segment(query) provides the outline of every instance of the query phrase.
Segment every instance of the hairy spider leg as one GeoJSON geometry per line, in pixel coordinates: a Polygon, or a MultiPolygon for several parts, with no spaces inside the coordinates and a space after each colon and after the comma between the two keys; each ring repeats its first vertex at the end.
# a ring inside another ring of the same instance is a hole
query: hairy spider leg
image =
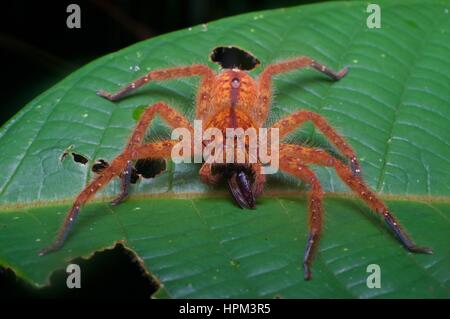
{"type": "Polygon", "coordinates": [[[280,156],[283,160],[279,161],[282,163],[285,161],[289,162],[292,156],[296,156],[303,163],[308,163],[332,167],[335,169],[338,175],[356,195],[364,201],[370,208],[384,219],[387,225],[407,250],[417,253],[424,253],[431,254],[432,250],[427,247],[417,246],[409,236],[403,229],[398,221],[390,211],[382,200],[368,187],[360,176],[356,176],[346,164],[332,156],[325,151],[320,149],[310,148],[289,144],[282,144],[280,147],[280,156]]]}
{"type": "Polygon", "coordinates": [[[303,56],[289,60],[283,61],[269,65],[263,70],[258,79],[258,93],[257,106],[255,107],[251,116],[255,122],[262,126],[266,121],[270,111],[271,95],[271,81],[272,77],[282,73],[284,73],[307,67],[311,67],[325,74],[335,81],[339,80],[345,76],[348,71],[347,67],[338,72],[333,71],[328,67],[315,61],[311,58],[306,56],[303,56]]]}
{"type": "Polygon", "coordinates": [[[98,95],[112,101],[115,101],[132,91],[151,81],[155,80],[159,81],[183,77],[202,76],[210,78],[214,76],[214,71],[207,66],[199,64],[192,64],[194,65],[154,70],[150,72],[138,79],[130,83],[122,88],[118,91],[114,93],[110,93],[102,90],[97,91],[98,95]]]}
{"type": "MultiPolygon", "coordinates": [[[[152,71],[128,84],[118,91],[114,93],[110,93],[103,90],[98,90],[96,94],[109,100],[114,101],[118,100],[127,94],[142,86],[150,81],[158,81],[174,79],[184,77],[191,77],[198,76],[202,77],[198,90],[196,102],[196,119],[202,119],[210,113],[210,105],[212,98],[211,93],[216,81],[216,74],[212,69],[205,65],[197,64],[192,65],[162,69],[152,71]]],[[[137,128],[134,134],[138,139],[143,136],[137,128]]],[[[188,127],[184,124],[177,126],[181,127],[188,127]]],[[[143,122],[141,126],[145,126],[143,122]]]]}
{"type": "MultiPolygon", "coordinates": [[[[146,108],[134,130],[130,139],[123,152],[126,157],[133,157],[133,153],[136,146],[141,145],[144,139],[147,130],[156,114],[160,115],[167,123],[170,127],[174,128],[181,127],[189,129],[192,133],[193,129],[189,121],[181,114],[163,102],[159,102],[146,108]]],[[[131,168],[131,161],[128,168],[123,172],[121,177],[122,187],[122,191],[117,198],[112,201],[113,205],[116,205],[120,203],[127,197],[131,181],[130,177],[132,166],[131,168]]]]}
{"type": "Polygon", "coordinates": [[[64,243],[69,233],[79,214],[81,206],[94,196],[94,194],[111,181],[111,179],[122,174],[125,165],[127,165],[128,161],[142,159],[151,157],[154,158],[170,158],[173,146],[179,141],[167,140],[138,146],[133,153],[133,157],[128,158],[121,154],[112,161],[111,165],[106,168],[78,195],[70,209],[60,229],[54,242],[40,251],[38,255],[42,256],[48,253],[58,250],[64,243]]]}
{"type": "Polygon", "coordinates": [[[163,141],[149,144],[141,145],[146,131],[155,115],[158,114],[172,127],[185,127],[192,131],[190,123],[185,117],[164,103],[156,103],[145,110],[134,130],[123,152],[112,161],[111,165],[104,169],[77,197],[74,203],[68,213],[54,243],[40,251],[39,255],[43,255],[49,252],[56,250],[62,246],[69,232],[79,213],[81,206],[89,200],[92,196],[112,179],[116,176],[121,176],[122,186],[122,192],[112,203],[117,204],[125,198],[128,192],[130,180],[128,176],[131,165],[131,161],[143,158],[165,158],[170,157],[172,148],[178,141],[163,141]]]}
{"type": "Polygon", "coordinates": [[[280,157],[284,158],[280,161],[280,170],[288,173],[311,185],[311,188],[308,194],[309,207],[308,208],[309,233],[304,253],[303,263],[304,269],[304,276],[305,280],[311,279],[311,267],[313,258],[317,248],[322,230],[323,218],[323,205],[322,207],[323,191],[320,182],[314,172],[302,163],[300,159],[291,153],[282,153],[280,157]]]}
{"type": "Polygon", "coordinates": [[[361,176],[361,168],[355,152],[342,136],[319,114],[306,110],[300,110],[283,118],[274,124],[271,128],[278,128],[280,140],[282,139],[306,122],[310,121],[333,143],[342,154],[348,158],[350,167],[352,172],[355,176],[361,176]]]}

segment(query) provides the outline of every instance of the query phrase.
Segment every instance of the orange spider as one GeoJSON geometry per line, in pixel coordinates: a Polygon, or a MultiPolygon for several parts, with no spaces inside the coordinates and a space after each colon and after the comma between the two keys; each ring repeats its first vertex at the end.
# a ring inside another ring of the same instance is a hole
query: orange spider
{"type": "MultiPolygon", "coordinates": [[[[271,89],[271,79],[278,74],[306,67],[311,67],[337,81],[347,74],[347,67],[337,73],[307,56],[303,56],[269,65],[262,72],[256,80],[246,72],[259,64],[258,59],[249,53],[236,47],[218,47],[211,53],[211,60],[221,65],[222,69],[218,74],[205,65],[196,64],[152,71],[113,94],[99,90],[98,95],[113,101],[151,81],[196,76],[201,77],[196,103],[196,119],[202,119],[204,128],[216,127],[225,133],[226,128],[262,128],[268,117],[272,98],[271,89]]],[[[340,160],[321,149],[305,147],[300,145],[281,143],[279,147],[280,170],[288,173],[311,185],[308,197],[309,203],[309,233],[303,259],[305,279],[311,279],[311,265],[314,252],[317,247],[322,228],[323,208],[322,202],[323,192],[321,184],[313,171],[306,164],[314,164],[333,167],[341,179],[374,211],[382,217],[408,251],[420,253],[432,253],[430,248],[417,246],[408,236],[380,198],[367,186],[361,176],[360,166],[354,151],[341,135],[320,115],[307,110],[299,110],[275,123],[271,128],[278,128],[280,140],[306,122],[311,121],[335,146],[348,161],[340,160]]],[[[63,244],[83,204],[93,197],[96,192],[116,177],[121,177],[122,193],[111,203],[115,205],[123,201],[128,194],[130,185],[136,174],[132,163],[141,159],[170,159],[172,148],[179,141],[173,140],[166,140],[143,144],[144,136],[154,116],[158,114],[173,128],[183,127],[192,132],[193,128],[190,121],[162,101],[148,107],[142,115],[123,151],[109,164],[104,161],[97,165],[98,174],[94,179],[76,198],[54,242],[39,253],[41,255],[59,249],[63,244]]],[[[232,196],[240,207],[254,208],[256,199],[262,192],[266,177],[260,172],[261,162],[242,164],[234,163],[222,164],[204,163],[199,172],[201,180],[206,183],[215,184],[221,178],[226,178],[232,196]]]]}

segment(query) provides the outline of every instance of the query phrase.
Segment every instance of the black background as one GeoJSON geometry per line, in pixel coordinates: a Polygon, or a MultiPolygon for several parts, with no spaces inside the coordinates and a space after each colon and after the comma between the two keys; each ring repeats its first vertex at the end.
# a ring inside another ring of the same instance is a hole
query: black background
{"type": "Polygon", "coordinates": [[[249,0],[227,1],[193,0],[143,1],[107,0],[75,1],[11,1],[1,5],[0,36],[1,86],[0,126],[37,95],[50,87],[81,66],[101,56],[128,46],[136,42],[161,34],[229,16],[252,11],[283,7],[312,2],[317,2],[317,0],[265,0],[253,1],[249,0]],[[69,14],[65,10],[70,3],[77,3],[81,9],[81,29],[69,29],[66,25],[66,20],[69,14]]]}
{"type": "MultiPolygon", "coordinates": [[[[108,0],[73,1],[9,1],[1,4],[0,15],[0,60],[1,66],[0,115],[0,126],[37,95],[46,90],[72,72],[88,62],[103,55],[120,49],[142,40],[175,30],[246,12],[283,7],[318,1],[282,0],[266,0],[254,1],[248,0],[226,1],[191,0],[145,1],[108,0]],[[66,9],[70,3],[77,3],[81,9],[81,29],[68,29],[66,25],[67,14],[66,9]]],[[[51,286],[40,289],[33,288],[17,277],[11,270],[0,268],[0,298],[106,298],[110,297],[123,298],[148,298],[157,287],[143,272],[130,253],[118,245],[115,249],[95,254],[90,260],[74,260],[82,269],[82,289],[67,289],[66,284],[66,274],[64,270],[58,271],[51,276],[51,286]]]]}

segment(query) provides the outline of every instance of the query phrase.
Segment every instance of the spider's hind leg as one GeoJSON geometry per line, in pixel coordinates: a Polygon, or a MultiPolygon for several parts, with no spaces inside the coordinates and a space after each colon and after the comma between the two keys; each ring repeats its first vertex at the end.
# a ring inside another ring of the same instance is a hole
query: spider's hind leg
{"type": "Polygon", "coordinates": [[[293,157],[287,152],[280,154],[280,169],[294,176],[311,185],[311,188],[308,195],[309,205],[308,209],[309,213],[309,233],[304,253],[303,265],[304,267],[304,277],[306,281],[312,278],[311,270],[313,258],[318,246],[323,222],[323,192],[322,187],[315,173],[301,162],[300,158],[293,157]]]}
{"type": "Polygon", "coordinates": [[[284,153],[294,154],[305,163],[317,164],[318,165],[333,167],[343,182],[375,212],[383,218],[389,228],[396,236],[404,247],[411,252],[431,254],[432,250],[427,247],[418,246],[414,242],[402,227],[399,222],[389,210],[385,203],[369,188],[361,177],[355,174],[350,167],[321,149],[308,148],[297,145],[283,144],[279,152],[284,153]]]}

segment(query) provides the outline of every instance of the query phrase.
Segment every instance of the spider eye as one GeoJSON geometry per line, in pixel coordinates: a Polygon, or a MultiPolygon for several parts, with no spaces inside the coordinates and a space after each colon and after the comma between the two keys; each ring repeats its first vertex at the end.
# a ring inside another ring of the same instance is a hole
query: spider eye
{"type": "Polygon", "coordinates": [[[222,68],[227,69],[237,68],[241,70],[252,70],[261,63],[255,56],[248,52],[240,48],[233,46],[222,46],[214,49],[213,50],[210,57],[212,62],[219,64],[222,68]]]}

